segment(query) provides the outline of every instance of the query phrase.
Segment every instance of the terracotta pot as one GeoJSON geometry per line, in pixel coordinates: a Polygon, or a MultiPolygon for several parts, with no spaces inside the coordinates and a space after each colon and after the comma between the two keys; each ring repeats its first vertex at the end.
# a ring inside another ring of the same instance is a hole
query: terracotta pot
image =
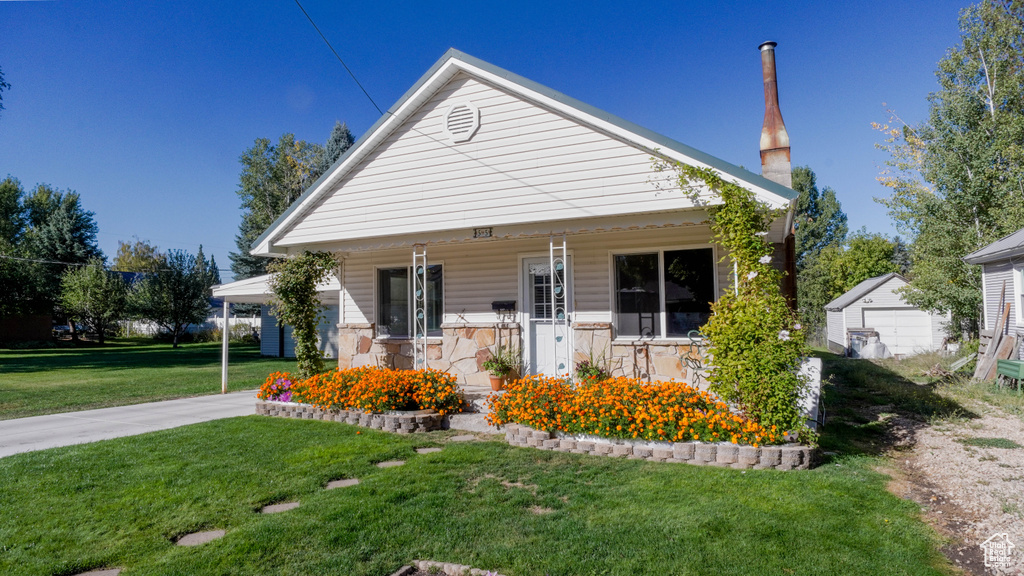
{"type": "Polygon", "coordinates": [[[489,375],[490,383],[493,391],[499,391],[503,389],[504,381],[504,377],[489,375]]]}

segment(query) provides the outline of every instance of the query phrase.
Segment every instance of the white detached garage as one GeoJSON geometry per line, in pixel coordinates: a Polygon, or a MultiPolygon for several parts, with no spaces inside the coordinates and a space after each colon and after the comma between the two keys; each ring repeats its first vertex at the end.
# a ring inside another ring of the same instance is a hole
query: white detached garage
{"type": "Polygon", "coordinates": [[[894,356],[904,356],[939,349],[942,345],[949,316],[931,313],[906,303],[898,290],[908,284],[906,278],[896,272],[866,280],[826,305],[828,346],[831,351],[858,357],[860,337],[876,335],[894,356]]]}

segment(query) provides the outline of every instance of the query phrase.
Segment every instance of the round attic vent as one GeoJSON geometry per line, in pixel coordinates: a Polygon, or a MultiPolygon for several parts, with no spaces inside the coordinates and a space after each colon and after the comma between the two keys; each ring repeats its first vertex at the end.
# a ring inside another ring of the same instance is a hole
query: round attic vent
{"type": "Polygon", "coordinates": [[[458,103],[453,103],[447,110],[443,117],[443,125],[444,131],[452,143],[464,142],[471,139],[479,127],[479,111],[476,106],[469,102],[460,102],[458,103]]]}

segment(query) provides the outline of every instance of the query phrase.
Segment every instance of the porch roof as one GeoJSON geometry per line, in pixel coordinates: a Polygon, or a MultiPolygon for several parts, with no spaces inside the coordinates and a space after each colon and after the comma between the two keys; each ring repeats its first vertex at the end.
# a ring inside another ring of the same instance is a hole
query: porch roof
{"type": "MultiPolygon", "coordinates": [[[[272,295],[272,291],[269,286],[270,275],[268,274],[218,285],[212,286],[212,296],[230,303],[240,303],[263,304],[268,303],[272,295]]],[[[340,284],[336,277],[331,276],[317,287],[321,302],[325,304],[335,304],[339,302],[340,284]]]]}

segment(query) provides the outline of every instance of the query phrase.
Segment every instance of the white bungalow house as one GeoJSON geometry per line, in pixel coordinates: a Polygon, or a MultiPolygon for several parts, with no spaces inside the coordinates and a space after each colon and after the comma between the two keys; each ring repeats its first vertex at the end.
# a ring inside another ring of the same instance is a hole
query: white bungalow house
{"type": "Polygon", "coordinates": [[[828,347],[831,351],[858,357],[860,345],[865,342],[859,339],[868,335],[876,335],[881,343],[895,356],[907,356],[922,352],[936,350],[942,346],[949,318],[949,314],[934,314],[907,303],[899,290],[908,284],[907,279],[898,273],[894,272],[865,280],[825,306],[826,314],[828,347]]]}
{"type": "MultiPolygon", "coordinates": [[[[1024,338],[1024,228],[963,257],[968,264],[982,265],[983,324],[985,330],[994,330],[998,318],[1003,312],[1000,308],[1000,303],[1009,303],[1010,311],[1006,324],[1006,332],[1024,338]]],[[[1024,360],[1024,347],[1020,347],[1019,358],[1024,360]]]]}
{"type": "MultiPolygon", "coordinates": [[[[789,143],[778,109],[774,73],[774,42],[761,45],[766,87],[766,126],[762,136],[763,169],[785,184],[757,175],[456,50],[450,50],[254,243],[252,254],[285,257],[307,250],[330,251],[339,262],[336,283],[322,289],[326,303],[338,303],[335,332],[324,332],[324,340],[335,340],[339,367],[374,364],[402,367],[425,366],[450,371],[468,386],[487,382],[481,363],[499,343],[520,346],[528,373],[565,374],[583,357],[604,361],[614,373],[660,380],[689,378],[686,359],[700,356],[691,338],[708,317],[711,303],[733,284],[733,269],[721,247],[711,240],[705,205],[696,204],[651,166],[653,157],[709,168],[754,192],[758,198],[785,214],[773,224],[768,239],[776,245],[777,266],[792,271],[792,220],[796,194],[789,186],[789,143]]],[[[241,286],[238,282],[217,287],[213,294],[233,302],[265,302],[265,282],[241,286]]],[[[792,274],[785,289],[793,292],[792,274]]]]}

